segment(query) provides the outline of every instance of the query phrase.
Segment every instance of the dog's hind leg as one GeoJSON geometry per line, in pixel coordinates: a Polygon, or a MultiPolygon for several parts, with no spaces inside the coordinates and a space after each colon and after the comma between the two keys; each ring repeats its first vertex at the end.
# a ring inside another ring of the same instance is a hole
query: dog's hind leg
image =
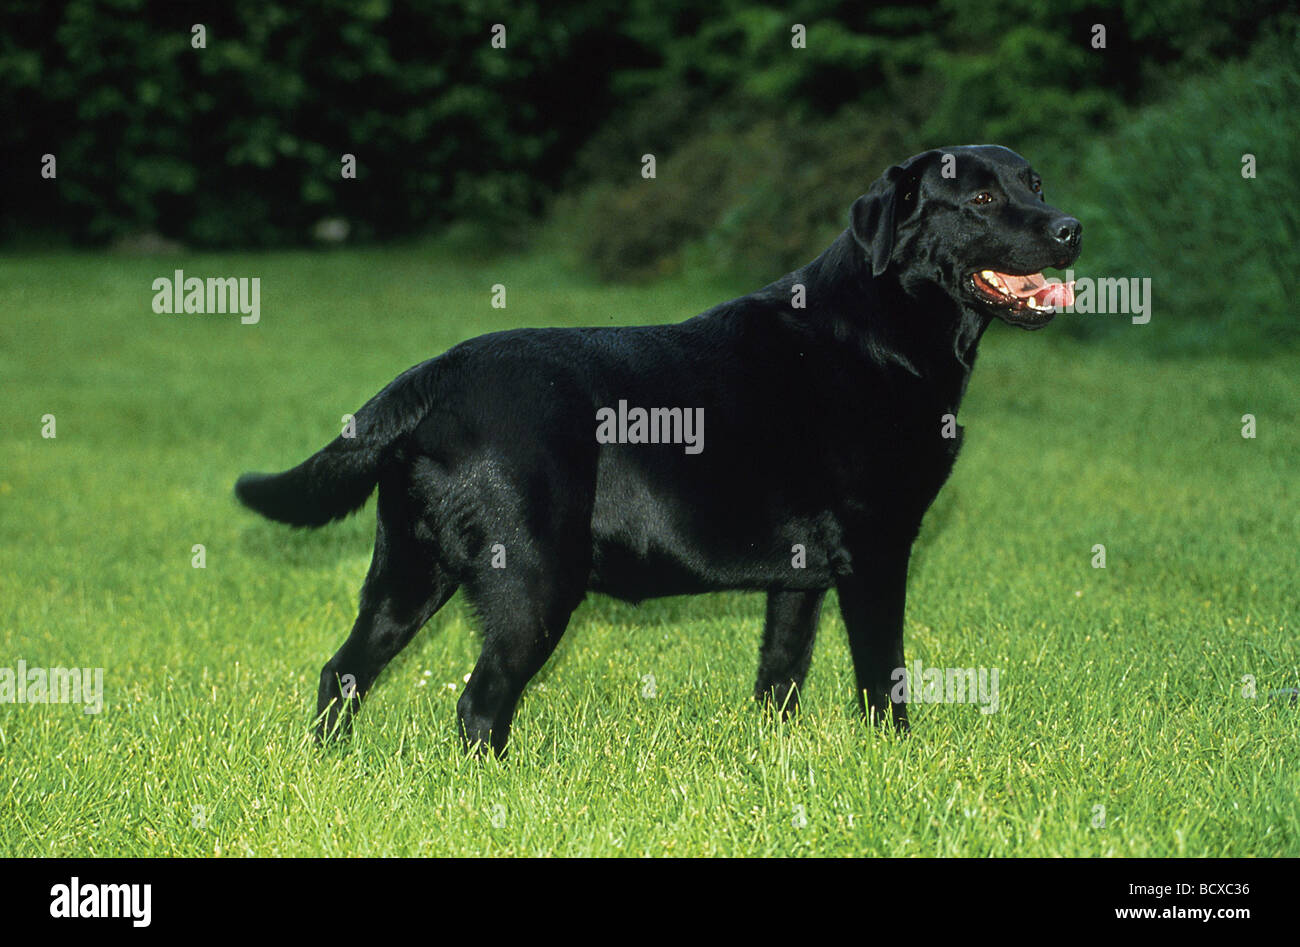
{"type": "Polygon", "coordinates": [[[386,665],[402,650],[429,618],[449,600],[457,586],[438,561],[436,550],[430,541],[416,538],[402,485],[387,486],[381,481],[378,505],[378,522],[373,559],[361,593],[358,617],[347,640],[321,671],[316,722],[317,740],[347,732],[361,701],[386,665]]]}
{"type": "Polygon", "coordinates": [[[550,657],[567,627],[571,614],[585,594],[585,570],[568,569],[566,576],[557,576],[555,568],[541,568],[541,564],[564,561],[559,555],[530,548],[527,562],[523,550],[510,567],[514,574],[504,571],[467,585],[468,593],[482,623],[484,641],[481,653],[457,706],[460,735],[467,750],[478,752],[489,747],[496,756],[504,756],[515,709],[525,687],[550,657]]]}
{"type": "Polygon", "coordinates": [[[755,696],[760,703],[768,703],[784,720],[797,711],[799,690],[802,686],[810,664],[818,621],[825,592],[821,590],[773,590],[768,593],[766,615],[755,696]]]}
{"type": "Polygon", "coordinates": [[[479,557],[471,575],[465,579],[466,593],[481,622],[483,643],[480,655],[457,706],[459,731],[466,749],[477,753],[487,749],[503,757],[516,707],[524,688],[555,650],[573,612],[585,595],[592,560],[590,520],[592,491],[582,489],[582,477],[561,478],[557,475],[547,479],[552,489],[530,499],[534,511],[546,510],[545,519],[532,518],[531,529],[521,530],[516,524],[530,522],[525,512],[531,505],[511,490],[484,507],[491,510],[492,522],[485,529],[485,537],[511,536],[515,539],[492,545],[479,557]]]}

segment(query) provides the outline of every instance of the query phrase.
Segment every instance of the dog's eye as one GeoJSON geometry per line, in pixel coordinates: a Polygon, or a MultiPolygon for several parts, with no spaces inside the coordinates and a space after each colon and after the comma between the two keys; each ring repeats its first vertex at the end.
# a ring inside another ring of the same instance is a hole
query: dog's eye
{"type": "Polygon", "coordinates": [[[973,204],[980,205],[991,203],[994,199],[992,193],[987,191],[983,191],[974,196],[969,202],[973,204]]]}
{"type": "Polygon", "coordinates": [[[1033,180],[1030,184],[1030,188],[1033,193],[1038,194],[1042,191],[1041,181],[1037,180],[1033,180]]]}

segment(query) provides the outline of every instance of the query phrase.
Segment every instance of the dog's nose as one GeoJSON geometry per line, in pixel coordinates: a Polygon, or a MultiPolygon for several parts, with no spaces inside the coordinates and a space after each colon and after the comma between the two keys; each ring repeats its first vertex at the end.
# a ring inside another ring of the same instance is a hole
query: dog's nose
{"type": "Polygon", "coordinates": [[[1072,251],[1078,247],[1081,237],[1081,223],[1073,217],[1064,217],[1054,220],[1049,227],[1049,231],[1053,239],[1066,249],[1072,251]]]}

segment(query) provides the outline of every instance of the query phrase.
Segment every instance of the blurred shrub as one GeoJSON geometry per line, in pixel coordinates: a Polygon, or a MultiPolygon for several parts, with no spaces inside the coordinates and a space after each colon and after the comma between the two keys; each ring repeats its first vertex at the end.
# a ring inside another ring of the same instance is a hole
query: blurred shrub
{"type": "Polygon", "coordinates": [[[1248,351],[1300,344],[1300,320],[1290,298],[1290,282],[1300,265],[1300,155],[1295,142],[1295,107],[1300,98],[1300,31],[1293,20],[1263,42],[1249,60],[1221,67],[1216,73],[1187,80],[1170,99],[1138,111],[1112,135],[1093,143],[1061,202],[1084,221],[1084,252],[1078,274],[1152,278],[1152,322],[1139,328],[1120,316],[1078,315],[1061,320],[1071,334],[1088,337],[1128,331],[1150,333],[1150,346],[1171,352],[1210,349],[1248,351]],[[1244,154],[1257,157],[1257,179],[1242,178],[1244,154]]]}
{"type": "MultiPolygon", "coordinates": [[[[850,204],[890,165],[924,147],[916,125],[910,124],[903,114],[883,115],[847,107],[839,116],[827,122],[804,126],[760,122],[746,137],[745,162],[735,162],[729,194],[733,197],[704,238],[684,248],[686,259],[762,285],[810,260],[848,225],[850,204]]],[[[718,142],[715,154],[726,154],[726,142],[718,142]]]]}
{"type": "Polygon", "coordinates": [[[834,119],[805,126],[785,120],[764,119],[737,130],[712,130],[698,134],[658,163],[656,179],[643,180],[637,161],[624,161],[624,184],[605,180],[556,205],[552,231],[572,233],[575,252],[604,280],[638,280],[669,274],[688,264],[747,281],[773,279],[808,260],[847,225],[849,205],[886,167],[918,147],[919,135],[901,119],[886,120],[848,108],[834,119]]]}
{"type": "Polygon", "coordinates": [[[608,75],[629,56],[612,24],[620,9],[610,0],[546,0],[527,0],[424,4],[414,0],[315,0],[307,3],[243,0],[201,7],[162,0],[7,0],[0,18],[0,147],[11,192],[0,206],[2,232],[9,237],[42,226],[93,241],[151,228],[198,245],[265,245],[305,241],[321,217],[346,217],[359,236],[390,237],[462,216],[501,222],[537,212],[583,142],[613,106],[608,75]],[[37,174],[45,152],[58,158],[58,180],[45,182],[37,174]],[[490,30],[497,21],[507,25],[507,49],[491,48],[490,30]],[[341,155],[356,155],[357,179],[341,179],[341,155]],[[191,26],[206,27],[206,49],[191,47],[191,26]]]}
{"type": "Polygon", "coordinates": [[[1221,0],[1016,0],[995,6],[951,0],[899,8],[807,0],[786,13],[728,1],[693,31],[680,18],[630,19],[623,26],[635,46],[662,51],[660,62],[616,74],[622,106],[579,152],[568,184],[576,194],[557,203],[553,231],[574,233],[576,254],[603,279],[642,279],[693,263],[749,282],[771,279],[811,259],[846,223],[848,206],[887,166],[927,147],[996,141],[1025,154],[1051,182],[1066,180],[1086,164],[1087,144],[1109,133],[1146,89],[1172,89],[1173,78],[1223,57],[1241,55],[1287,3],[1239,9],[1221,0]],[[659,177],[641,181],[638,160],[643,153],[656,154],[659,177]],[[790,23],[807,25],[807,49],[790,48],[790,23]],[[1093,25],[1106,25],[1106,49],[1091,47],[1093,25]],[[1178,26],[1161,32],[1167,18],[1178,26]]]}
{"type": "Polygon", "coordinates": [[[780,5],[740,0],[544,0],[305,0],[241,0],[198,6],[162,0],[8,0],[0,9],[0,172],[10,191],[0,203],[0,237],[28,236],[39,227],[98,242],[149,229],[199,245],[267,245],[307,241],[321,218],[345,218],[359,238],[388,238],[454,220],[471,220],[485,232],[514,234],[560,190],[572,192],[561,207],[582,225],[584,257],[607,278],[628,278],[668,270],[695,255],[726,269],[770,275],[820,250],[821,234],[842,222],[848,201],[889,163],[931,145],[998,140],[1045,163],[1079,161],[1079,141],[1103,131],[1152,90],[1240,53],[1292,0],[1011,0],[997,4],[950,0],[865,5],[857,0],[796,0],[780,5]],[[659,159],[659,180],[641,184],[638,160],[646,152],[659,159]],[[58,156],[58,180],[38,178],[41,154],[58,156]],[[1107,50],[1092,50],[1088,41],[1094,23],[1107,25],[1107,50]],[[507,50],[492,49],[488,40],[493,23],[507,25],[507,50]],[[357,180],[339,178],[342,154],[357,155],[357,180]],[[207,48],[191,48],[193,22],[207,27],[207,48]],[[791,47],[793,25],[806,27],[806,48],[791,47]]]}

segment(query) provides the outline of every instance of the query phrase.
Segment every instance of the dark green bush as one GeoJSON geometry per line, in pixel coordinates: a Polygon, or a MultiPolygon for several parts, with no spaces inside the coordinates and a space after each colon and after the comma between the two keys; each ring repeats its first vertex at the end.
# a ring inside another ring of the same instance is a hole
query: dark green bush
{"type": "Polygon", "coordinates": [[[297,4],[247,0],[198,7],[161,0],[9,0],[0,16],[0,145],[13,193],[0,206],[2,231],[10,237],[40,226],[80,239],[102,240],[139,230],[154,230],[201,245],[266,245],[304,241],[319,218],[342,215],[360,236],[391,237],[462,216],[501,219],[537,213],[582,143],[612,107],[608,78],[624,46],[610,27],[618,8],[607,0],[536,0],[426,4],[411,0],[326,0],[297,4]],[[37,174],[44,153],[57,155],[58,179],[44,182],[37,174]],[[498,21],[507,24],[507,50],[490,48],[490,28],[498,21]],[[339,161],[345,152],[357,156],[357,179],[342,180],[339,161]],[[191,47],[191,26],[206,26],[206,49],[191,47]]]}
{"type": "MultiPolygon", "coordinates": [[[[690,265],[734,278],[738,285],[757,286],[813,258],[846,224],[848,206],[888,164],[930,146],[995,140],[1025,154],[1046,176],[1050,200],[1080,217],[1086,226],[1079,276],[1152,278],[1152,324],[1137,328],[1125,316],[1072,314],[1059,320],[1067,334],[1090,337],[1127,331],[1146,333],[1142,343],[1151,351],[1227,348],[1239,351],[1300,344],[1300,322],[1289,303],[1288,281],[1300,262],[1300,152],[1293,143],[1295,102],[1300,100],[1300,40],[1294,20],[1279,16],[1258,26],[1252,55],[1197,74],[1179,64],[1153,85],[1165,95],[1142,106],[1125,106],[1123,82],[1076,90],[1068,87],[1095,66],[1081,49],[1064,48],[1059,34],[1038,39],[1028,25],[1006,29],[987,53],[949,52],[935,59],[933,71],[899,84],[888,106],[848,106],[831,118],[812,118],[806,110],[765,108],[751,97],[701,116],[660,106],[666,121],[656,127],[653,114],[625,113],[589,143],[582,155],[597,183],[556,206],[554,231],[576,233],[578,254],[604,279],[639,279],[690,265]],[[677,140],[659,159],[657,180],[643,182],[637,174],[640,141],[677,140]],[[1259,179],[1243,180],[1240,163],[1245,153],[1257,155],[1259,179]],[[628,132],[619,161],[611,157],[622,119],[628,132]],[[1053,62],[1074,77],[1053,84],[1053,62]]],[[[1178,37],[1202,64],[1225,50],[1240,51],[1239,38],[1184,27],[1178,37]]],[[[1166,55],[1167,38],[1152,43],[1157,55],[1166,55]]]]}
{"type": "Polygon", "coordinates": [[[808,258],[842,222],[848,200],[890,162],[929,145],[999,140],[1043,162],[1068,167],[1120,114],[1182,78],[1241,54],[1295,0],[1048,0],[986,4],[963,0],[870,4],[849,0],[799,0],[778,6],[739,0],[410,0],[242,0],[199,6],[163,0],[9,0],[0,11],[0,147],[9,192],[0,204],[0,237],[28,237],[41,228],[82,240],[103,241],[146,230],[198,245],[272,245],[305,241],[321,218],[346,217],[357,237],[386,239],[459,219],[509,234],[543,211],[559,189],[576,195],[560,206],[582,225],[584,257],[605,277],[626,278],[665,271],[696,255],[723,269],[770,275],[808,258]],[[638,160],[647,151],[659,158],[659,180],[641,183],[638,160]],[[508,26],[508,51],[491,49],[488,31],[498,21],[508,26]],[[1099,21],[1109,29],[1105,52],[1088,46],[1091,26],[1099,21]],[[196,20],[207,27],[207,49],[192,49],[189,30],[196,20]],[[39,179],[40,157],[58,157],[58,180],[39,179]],[[357,156],[357,180],[339,178],[343,153],[357,156]],[[807,28],[807,47],[791,47],[791,26],[807,28]]]}
{"type": "Polygon", "coordinates": [[[809,0],[785,12],[727,1],[691,31],[681,19],[627,20],[623,27],[638,47],[662,50],[663,58],[651,67],[619,71],[621,108],[579,152],[569,184],[579,195],[557,204],[554,229],[578,234],[577,255],[604,279],[635,279],[671,271],[689,260],[749,282],[775,277],[811,258],[845,225],[848,204],[889,164],[931,146],[985,142],[1002,143],[1028,156],[1051,180],[1062,181],[1083,168],[1089,144],[1108,134],[1148,88],[1170,89],[1174,78],[1225,56],[1240,55],[1286,4],[1273,3],[1252,12],[1212,0],[1013,1],[996,5],[955,2],[862,10],[862,6],[809,0]],[[657,155],[660,175],[650,183],[638,179],[636,160],[647,151],[657,155]],[[790,23],[807,25],[807,49],[790,48],[790,23]],[[1094,49],[1090,41],[1094,23],[1107,26],[1106,48],[1094,49]]]}
{"type": "Polygon", "coordinates": [[[1114,316],[1076,315],[1063,322],[1079,337],[1138,331],[1150,334],[1144,345],[1164,350],[1261,349],[1300,344],[1300,320],[1290,297],[1290,284],[1300,265],[1300,151],[1296,148],[1294,115],[1300,96],[1300,33],[1293,22],[1264,41],[1250,60],[1223,66],[1215,73],[1186,81],[1172,98],[1136,112],[1114,134],[1091,144],[1077,176],[1066,184],[1064,202],[1086,223],[1080,274],[1152,278],[1152,322],[1140,327],[1114,316]],[[1256,155],[1257,179],[1242,178],[1244,154],[1256,155]]]}

